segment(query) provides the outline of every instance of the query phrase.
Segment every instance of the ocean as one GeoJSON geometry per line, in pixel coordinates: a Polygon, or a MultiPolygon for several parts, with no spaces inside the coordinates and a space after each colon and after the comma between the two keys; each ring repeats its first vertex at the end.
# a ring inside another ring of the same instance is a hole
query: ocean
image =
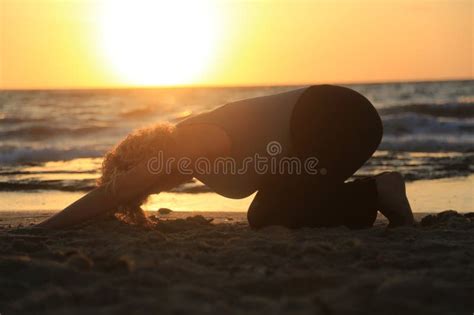
{"type": "MultiPolygon", "coordinates": [[[[235,100],[271,94],[298,88],[297,86],[280,86],[276,87],[180,88],[90,90],[42,90],[0,91],[0,211],[56,211],[94,187],[101,163],[101,156],[117,142],[134,129],[162,121],[176,122],[190,115],[204,111],[235,100]]],[[[392,83],[346,85],[366,96],[378,109],[384,124],[384,135],[381,145],[375,155],[356,175],[368,175],[387,170],[399,170],[410,182],[472,177],[474,161],[474,81],[449,81],[443,82],[392,83]]],[[[161,207],[188,209],[244,211],[250,199],[229,201],[212,193],[197,181],[151,198],[145,208],[151,210],[161,207]]],[[[467,181],[467,194],[473,191],[472,181],[467,181]]]]}

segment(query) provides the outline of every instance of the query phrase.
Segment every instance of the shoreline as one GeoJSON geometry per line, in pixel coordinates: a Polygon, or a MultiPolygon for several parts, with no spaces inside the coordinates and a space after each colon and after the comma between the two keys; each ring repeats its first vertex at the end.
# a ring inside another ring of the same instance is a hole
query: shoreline
{"type": "MultiPolygon", "coordinates": [[[[474,187],[474,173],[468,176],[436,179],[419,180],[407,182],[407,193],[414,213],[434,213],[449,209],[455,209],[459,212],[469,212],[474,211],[474,198],[471,187],[474,187]]],[[[145,211],[155,211],[161,208],[167,208],[178,211],[241,212],[246,212],[253,198],[253,195],[243,199],[231,199],[220,196],[214,193],[205,192],[201,193],[176,193],[164,192],[158,195],[151,195],[147,203],[142,206],[145,211]]],[[[38,191],[5,191],[0,193],[1,204],[0,205],[0,219],[3,212],[32,212],[41,213],[46,212],[53,213],[59,211],[82,196],[84,192],[38,191]]]]}

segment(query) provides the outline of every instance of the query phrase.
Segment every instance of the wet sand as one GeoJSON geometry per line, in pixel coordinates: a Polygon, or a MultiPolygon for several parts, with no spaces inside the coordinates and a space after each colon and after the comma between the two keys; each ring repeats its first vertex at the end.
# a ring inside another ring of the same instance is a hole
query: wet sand
{"type": "Polygon", "coordinates": [[[379,217],[373,229],[351,230],[343,227],[290,230],[280,227],[271,227],[256,232],[248,228],[244,213],[205,213],[173,212],[167,215],[153,214],[154,226],[148,229],[128,225],[115,220],[104,221],[68,230],[50,231],[16,227],[20,223],[26,226],[42,219],[48,213],[4,214],[0,223],[0,314],[11,314],[270,314],[471,314],[474,308],[474,226],[472,214],[458,214],[454,212],[443,212],[435,215],[417,214],[417,220],[424,218],[418,227],[386,229],[386,221],[379,217]]]}
{"type": "MultiPolygon", "coordinates": [[[[467,176],[458,176],[436,179],[426,179],[407,182],[407,193],[414,212],[438,212],[448,209],[456,209],[460,212],[467,212],[474,211],[474,196],[472,187],[474,187],[474,174],[467,176]]],[[[187,189],[182,189],[188,193],[164,192],[157,195],[151,195],[143,208],[148,211],[155,211],[159,208],[166,207],[181,211],[236,212],[246,211],[254,197],[254,194],[246,198],[240,199],[230,199],[211,192],[207,192],[202,186],[190,185],[191,189],[199,191],[191,193],[187,189]]],[[[44,212],[53,213],[62,209],[67,205],[80,198],[85,192],[79,191],[72,192],[48,190],[14,191],[0,191],[0,219],[7,212],[37,213],[44,212]]],[[[383,171],[387,169],[379,169],[383,171]]]]}

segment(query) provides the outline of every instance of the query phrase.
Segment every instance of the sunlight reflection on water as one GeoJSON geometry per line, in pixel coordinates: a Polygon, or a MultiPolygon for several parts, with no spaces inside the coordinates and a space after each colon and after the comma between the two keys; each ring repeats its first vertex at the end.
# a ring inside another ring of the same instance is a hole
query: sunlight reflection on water
{"type": "MultiPolygon", "coordinates": [[[[451,209],[461,212],[467,212],[474,211],[474,175],[473,176],[431,180],[420,180],[407,183],[407,192],[414,212],[438,212],[451,209]]],[[[160,208],[167,208],[178,211],[226,211],[245,212],[253,199],[254,195],[241,199],[229,199],[211,192],[207,193],[171,193],[165,192],[158,195],[152,195],[143,207],[146,211],[154,211],[160,208]]],[[[19,191],[17,192],[0,192],[0,211],[58,211],[82,196],[84,192],[42,191],[19,191]]]]}

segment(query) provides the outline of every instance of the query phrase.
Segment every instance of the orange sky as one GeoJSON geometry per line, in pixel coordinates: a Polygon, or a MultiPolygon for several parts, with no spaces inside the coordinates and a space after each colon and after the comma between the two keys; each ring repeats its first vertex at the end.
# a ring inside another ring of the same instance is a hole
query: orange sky
{"type": "Polygon", "coordinates": [[[226,0],[177,0],[169,2],[138,0],[0,0],[0,88],[18,88],[105,87],[139,85],[251,85],[296,84],[331,82],[363,82],[473,78],[473,0],[467,0],[260,0],[248,1],[226,0]]]}

